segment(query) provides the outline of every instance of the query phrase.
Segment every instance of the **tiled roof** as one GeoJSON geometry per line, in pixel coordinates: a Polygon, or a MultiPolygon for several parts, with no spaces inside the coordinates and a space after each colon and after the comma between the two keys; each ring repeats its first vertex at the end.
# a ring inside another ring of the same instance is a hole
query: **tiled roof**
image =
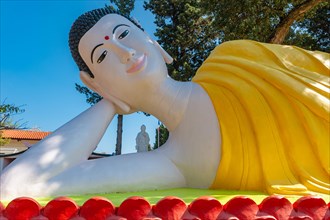
{"type": "Polygon", "coordinates": [[[44,138],[52,132],[33,131],[31,130],[18,130],[12,129],[10,130],[1,130],[0,132],[2,132],[2,137],[6,138],[24,140],[40,140],[44,138]]]}

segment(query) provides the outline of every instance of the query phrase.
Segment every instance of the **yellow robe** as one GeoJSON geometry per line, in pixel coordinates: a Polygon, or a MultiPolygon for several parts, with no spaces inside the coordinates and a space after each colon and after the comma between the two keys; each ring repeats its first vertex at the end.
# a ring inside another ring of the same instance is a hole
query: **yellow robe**
{"type": "Polygon", "coordinates": [[[221,159],[215,180],[211,188],[266,191],[270,194],[295,194],[302,195],[316,192],[330,194],[330,162],[329,119],[330,115],[329,92],[330,85],[329,54],[320,52],[307,51],[297,47],[267,44],[244,40],[223,43],[214,50],[197,72],[193,80],[204,88],[210,96],[217,114],[220,127],[222,140],[221,149],[221,159]]]}

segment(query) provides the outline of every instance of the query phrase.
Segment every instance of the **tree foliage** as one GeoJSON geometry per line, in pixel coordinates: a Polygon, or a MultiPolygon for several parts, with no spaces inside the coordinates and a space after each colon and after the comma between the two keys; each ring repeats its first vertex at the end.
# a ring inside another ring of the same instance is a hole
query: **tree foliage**
{"type": "Polygon", "coordinates": [[[119,12],[126,16],[129,16],[133,9],[134,9],[135,1],[133,0],[110,0],[110,2],[115,4],[118,8],[119,12]]]}
{"type": "Polygon", "coordinates": [[[240,39],[249,39],[264,42],[291,44],[308,49],[329,51],[329,4],[324,0],[230,0],[211,0],[207,1],[197,0],[150,0],[144,4],[145,9],[150,10],[155,16],[155,23],[157,27],[155,35],[158,39],[159,43],[173,56],[174,60],[173,65],[169,65],[169,75],[175,79],[184,81],[189,80],[193,77],[196,71],[215,46],[220,43],[226,41],[240,39]]]}
{"type": "Polygon", "coordinates": [[[11,140],[7,138],[3,138],[1,129],[0,131],[0,146],[3,146],[9,143],[10,141],[11,140]]]}
{"type": "Polygon", "coordinates": [[[13,118],[15,116],[24,112],[25,112],[25,109],[22,109],[22,106],[16,106],[13,104],[6,104],[4,101],[0,106],[0,130],[9,129],[19,129],[17,128],[23,129],[25,128],[26,122],[21,122],[23,121],[19,120],[14,121],[13,118]]]}
{"type": "Polygon", "coordinates": [[[84,86],[82,86],[76,83],[75,86],[76,90],[80,93],[85,95],[86,99],[86,102],[91,105],[93,105],[100,101],[103,98],[98,94],[96,93],[84,86]]]}
{"type": "Polygon", "coordinates": [[[310,11],[306,17],[302,20],[294,23],[286,39],[285,43],[302,47],[309,50],[317,50],[324,51],[330,53],[330,37],[329,33],[330,27],[330,3],[324,3],[310,11]]]}
{"type": "Polygon", "coordinates": [[[325,0],[306,0],[308,1],[299,2],[298,1],[296,5],[293,4],[288,7],[289,9],[286,11],[285,16],[281,17],[272,34],[269,38],[269,42],[274,43],[280,44],[284,42],[284,40],[288,34],[290,29],[292,25],[295,21],[299,21],[303,18],[307,16],[310,11],[322,2],[325,0]]]}
{"type": "Polygon", "coordinates": [[[174,60],[172,64],[168,66],[170,76],[175,79],[181,81],[189,81],[195,73],[197,69],[202,63],[208,55],[211,50],[215,47],[219,33],[209,28],[214,21],[212,16],[205,14],[203,9],[201,0],[171,0],[173,1],[150,0],[149,2],[144,4],[145,9],[150,10],[155,16],[155,23],[157,27],[155,35],[163,48],[172,56],[174,60]]]}
{"type": "Polygon", "coordinates": [[[167,140],[169,136],[169,132],[166,127],[162,124],[156,129],[155,142],[153,148],[154,149],[156,149],[164,144],[167,140]],[[158,143],[159,141],[159,145],[158,143]]]}
{"type": "Polygon", "coordinates": [[[15,116],[24,112],[26,110],[22,109],[22,106],[16,106],[13,104],[6,104],[4,101],[0,106],[0,146],[7,145],[5,144],[9,143],[10,139],[4,138],[3,139],[1,130],[10,129],[24,129],[26,124],[26,122],[22,123],[21,120],[14,121],[13,118],[15,116]]]}

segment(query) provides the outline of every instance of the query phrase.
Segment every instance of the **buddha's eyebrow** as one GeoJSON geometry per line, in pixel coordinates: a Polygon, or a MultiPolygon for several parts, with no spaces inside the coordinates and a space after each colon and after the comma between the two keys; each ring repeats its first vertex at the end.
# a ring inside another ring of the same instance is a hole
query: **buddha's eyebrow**
{"type": "Polygon", "coordinates": [[[96,45],[93,49],[91,53],[91,61],[93,64],[93,56],[94,52],[96,49],[98,47],[103,45],[103,43],[96,45]]]}
{"type": "Polygon", "coordinates": [[[120,24],[116,26],[113,30],[113,34],[114,34],[116,29],[121,26],[125,26],[130,27],[129,25],[124,24],[120,24]]]}

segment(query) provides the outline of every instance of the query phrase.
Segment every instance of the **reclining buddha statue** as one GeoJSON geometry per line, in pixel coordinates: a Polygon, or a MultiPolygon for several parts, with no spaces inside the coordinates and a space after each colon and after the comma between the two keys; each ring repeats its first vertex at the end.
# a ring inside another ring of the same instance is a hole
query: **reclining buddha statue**
{"type": "Polygon", "coordinates": [[[329,96],[329,54],[304,50],[298,47],[261,43],[249,40],[241,40],[225,42],[216,47],[198,70],[191,82],[179,82],[169,78],[166,64],[172,63],[172,58],[156,41],[151,39],[135,21],[119,14],[109,6],[88,12],[80,16],[74,23],[70,31],[69,42],[72,55],[79,68],[82,82],[91,89],[102,96],[102,100],[73,119],[31,148],[9,165],[1,174],[1,198],[6,199],[22,196],[42,197],[52,195],[67,195],[164,189],[182,187],[239,190],[250,190],[276,194],[304,195],[317,193],[330,194],[329,145],[329,119],[330,115],[329,96]],[[169,138],[163,146],[153,151],[120,155],[94,160],[86,160],[97,145],[115,114],[129,114],[137,111],[142,111],[153,115],[165,124],[170,132],[169,138]]]}

